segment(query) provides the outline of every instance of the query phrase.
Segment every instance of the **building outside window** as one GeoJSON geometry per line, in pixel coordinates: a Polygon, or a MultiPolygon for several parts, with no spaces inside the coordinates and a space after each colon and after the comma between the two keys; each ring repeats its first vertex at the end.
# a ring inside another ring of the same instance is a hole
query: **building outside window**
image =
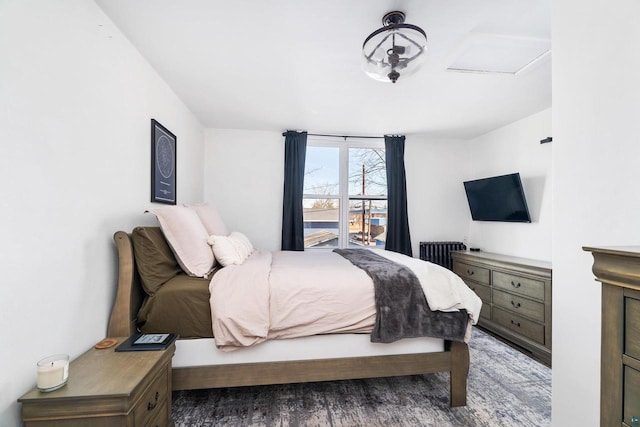
{"type": "Polygon", "coordinates": [[[305,248],[337,248],[365,246],[377,246],[384,247],[387,225],[387,191],[384,141],[374,139],[339,139],[315,138],[310,136],[307,142],[305,166],[303,205],[305,248]]]}

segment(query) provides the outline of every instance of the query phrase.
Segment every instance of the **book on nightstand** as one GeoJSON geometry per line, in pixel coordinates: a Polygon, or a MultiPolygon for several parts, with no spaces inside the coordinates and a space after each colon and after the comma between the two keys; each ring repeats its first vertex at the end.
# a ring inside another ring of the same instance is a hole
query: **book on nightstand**
{"type": "Polygon", "coordinates": [[[152,351],[163,350],[169,347],[173,341],[177,339],[178,335],[173,333],[163,334],[144,334],[136,333],[120,344],[115,350],[117,352],[142,351],[152,351]]]}

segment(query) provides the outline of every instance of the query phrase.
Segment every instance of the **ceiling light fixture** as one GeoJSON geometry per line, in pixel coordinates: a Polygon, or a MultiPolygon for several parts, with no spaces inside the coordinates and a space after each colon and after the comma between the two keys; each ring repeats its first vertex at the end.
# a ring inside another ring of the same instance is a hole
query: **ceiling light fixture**
{"type": "Polygon", "coordinates": [[[405,13],[398,11],[386,13],[382,20],[383,26],[369,35],[363,43],[363,69],[371,77],[379,81],[396,83],[400,76],[409,76],[418,70],[424,60],[427,38],[426,34],[420,27],[404,23],[405,13]]]}

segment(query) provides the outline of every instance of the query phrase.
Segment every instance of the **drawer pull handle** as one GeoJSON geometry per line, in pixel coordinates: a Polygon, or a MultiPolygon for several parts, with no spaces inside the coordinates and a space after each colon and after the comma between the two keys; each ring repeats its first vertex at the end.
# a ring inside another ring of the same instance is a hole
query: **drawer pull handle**
{"type": "Polygon", "coordinates": [[[159,392],[156,392],[155,395],[155,399],[154,403],[148,402],[147,409],[149,411],[153,410],[157,405],[158,403],[159,396],[159,392]]]}
{"type": "Polygon", "coordinates": [[[467,274],[472,276],[475,273],[474,270],[471,270],[467,269],[467,274]]]}
{"type": "Polygon", "coordinates": [[[516,283],[513,281],[511,281],[511,285],[515,288],[519,288],[521,287],[521,283],[520,282],[516,283]]]}
{"type": "Polygon", "coordinates": [[[519,327],[521,326],[519,322],[515,322],[514,320],[511,320],[511,324],[513,325],[517,325],[519,327]]]}
{"type": "Polygon", "coordinates": [[[512,306],[516,308],[520,308],[521,307],[521,303],[516,303],[512,300],[511,302],[512,306]]]}

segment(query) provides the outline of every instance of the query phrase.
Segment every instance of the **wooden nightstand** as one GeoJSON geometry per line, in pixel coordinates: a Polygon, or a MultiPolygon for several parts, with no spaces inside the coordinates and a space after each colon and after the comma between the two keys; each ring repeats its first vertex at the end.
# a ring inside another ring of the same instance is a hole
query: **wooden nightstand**
{"type": "MultiPolygon", "coordinates": [[[[171,414],[171,360],[175,351],[175,345],[173,342],[170,347],[162,351],[114,352],[116,346],[108,349],[100,350],[93,348],[70,363],[68,384],[57,391],[46,393],[33,389],[17,400],[22,403],[22,416],[25,427],[46,426],[64,427],[69,426],[78,427],[82,426],[101,427],[125,426],[130,427],[153,426],[173,426],[171,414]]],[[[117,338],[119,344],[127,338],[117,338]]]]}

